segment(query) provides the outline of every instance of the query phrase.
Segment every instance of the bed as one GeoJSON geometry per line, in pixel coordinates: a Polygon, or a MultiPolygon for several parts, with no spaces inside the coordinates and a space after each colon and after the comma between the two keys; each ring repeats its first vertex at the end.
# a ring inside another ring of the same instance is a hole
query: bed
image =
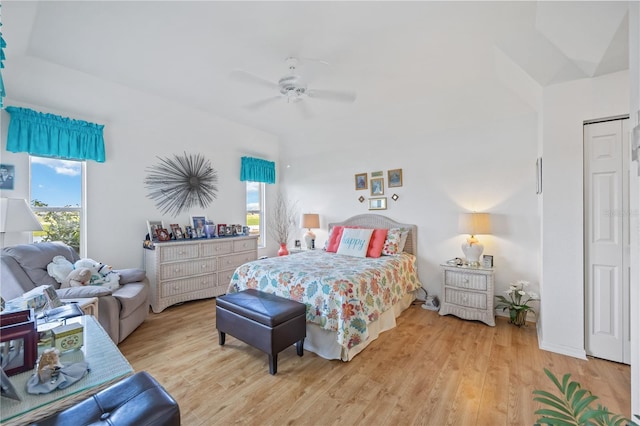
{"type": "Polygon", "coordinates": [[[385,229],[400,228],[406,231],[406,240],[403,252],[392,256],[368,257],[363,258],[328,252],[321,249],[306,251],[292,255],[258,260],[241,265],[234,273],[227,292],[231,293],[253,288],[301,302],[306,304],[307,335],[304,348],[326,359],[350,360],[378,337],[379,333],[396,327],[396,318],[415,300],[415,293],[421,286],[416,270],[417,229],[415,225],[399,223],[384,216],[372,214],[364,214],[352,217],[342,222],[328,224],[330,232],[335,226],[385,229]]]}

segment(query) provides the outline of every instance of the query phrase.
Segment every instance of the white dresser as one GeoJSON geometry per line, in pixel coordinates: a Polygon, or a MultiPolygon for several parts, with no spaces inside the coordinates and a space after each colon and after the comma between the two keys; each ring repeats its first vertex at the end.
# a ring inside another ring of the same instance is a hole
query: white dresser
{"type": "Polygon", "coordinates": [[[213,297],[225,294],[235,269],[242,264],[257,259],[257,244],[258,236],[241,236],[210,239],[187,239],[156,243],[155,250],[144,250],[145,269],[150,283],[151,294],[150,301],[153,312],[158,313],[167,307],[180,302],[213,297]]]}
{"type": "Polygon", "coordinates": [[[494,297],[494,269],[479,267],[475,268],[446,265],[441,265],[443,272],[443,282],[442,287],[443,295],[439,312],[442,315],[451,314],[463,319],[481,321],[491,326],[495,326],[494,297]]]}

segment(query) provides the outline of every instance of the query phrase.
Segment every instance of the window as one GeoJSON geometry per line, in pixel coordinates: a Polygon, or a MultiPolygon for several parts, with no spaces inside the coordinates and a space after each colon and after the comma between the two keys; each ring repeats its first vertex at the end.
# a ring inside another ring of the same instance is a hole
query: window
{"type": "Polygon", "coordinates": [[[265,202],[265,183],[246,181],[246,223],[250,230],[250,235],[259,235],[258,244],[259,247],[266,247],[265,236],[264,210],[265,202]]]}
{"type": "Polygon", "coordinates": [[[84,253],[84,245],[82,234],[84,226],[83,179],[85,162],[30,156],[31,196],[31,205],[34,212],[39,219],[43,227],[43,231],[33,232],[33,242],[61,241],[74,248],[78,254],[84,253]]]}

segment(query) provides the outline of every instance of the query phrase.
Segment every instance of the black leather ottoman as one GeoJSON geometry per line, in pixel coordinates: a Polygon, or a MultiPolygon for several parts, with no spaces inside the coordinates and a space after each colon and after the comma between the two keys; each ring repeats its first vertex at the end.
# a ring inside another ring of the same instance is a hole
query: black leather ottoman
{"type": "Polygon", "coordinates": [[[295,342],[298,356],[303,356],[303,347],[306,334],[306,306],[302,303],[253,289],[248,289],[237,293],[233,293],[218,297],[216,301],[216,325],[219,335],[219,344],[224,346],[226,333],[268,354],[269,358],[269,372],[273,375],[277,373],[277,354],[295,342]]]}
{"type": "Polygon", "coordinates": [[[31,425],[38,426],[97,425],[122,426],[179,426],[181,421],[179,408],[177,403],[155,379],[146,372],[140,372],[122,380],[73,406],[31,425]]]}

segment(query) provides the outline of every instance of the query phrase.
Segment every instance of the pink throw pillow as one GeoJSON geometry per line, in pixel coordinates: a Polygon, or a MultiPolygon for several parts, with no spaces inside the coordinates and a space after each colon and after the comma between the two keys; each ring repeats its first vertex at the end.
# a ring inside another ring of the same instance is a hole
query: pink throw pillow
{"type": "Polygon", "coordinates": [[[343,226],[334,226],[332,229],[331,234],[329,238],[328,243],[326,250],[328,252],[336,253],[340,244],[341,239],[344,228],[343,226]]]}
{"type": "Polygon", "coordinates": [[[367,257],[377,258],[381,256],[382,250],[387,237],[388,229],[374,229],[369,245],[367,252],[367,257]]]}

